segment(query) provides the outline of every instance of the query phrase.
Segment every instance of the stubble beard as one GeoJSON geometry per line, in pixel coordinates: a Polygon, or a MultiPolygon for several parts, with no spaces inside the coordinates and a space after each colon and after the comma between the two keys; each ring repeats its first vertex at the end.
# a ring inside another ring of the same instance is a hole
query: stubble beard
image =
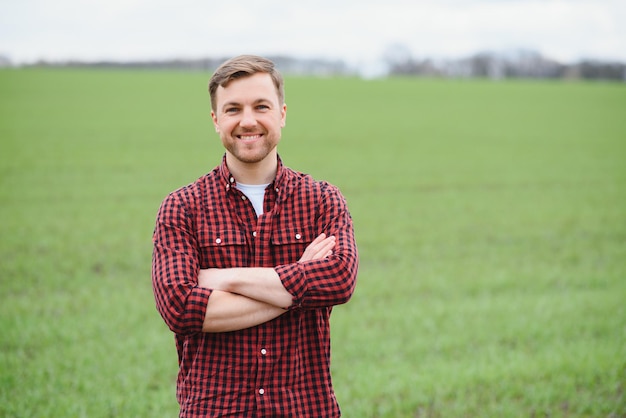
{"type": "Polygon", "coordinates": [[[247,164],[254,164],[262,161],[275,149],[278,143],[278,140],[271,140],[266,138],[261,144],[256,144],[252,147],[247,146],[245,143],[236,142],[240,139],[234,138],[233,140],[225,144],[227,150],[238,160],[247,164]]]}

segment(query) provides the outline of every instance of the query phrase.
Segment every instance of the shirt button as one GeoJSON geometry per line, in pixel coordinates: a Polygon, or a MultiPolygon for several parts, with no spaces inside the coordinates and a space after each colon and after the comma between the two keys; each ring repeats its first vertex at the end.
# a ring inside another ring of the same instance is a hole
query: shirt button
{"type": "Polygon", "coordinates": [[[241,196],[242,200],[246,201],[244,200],[246,200],[246,196],[242,196],[242,198],[241,196]]]}
{"type": "Polygon", "coordinates": [[[232,177],[230,177],[229,181],[231,182],[229,183],[234,183],[235,179],[232,177]]]}
{"type": "Polygon", "coordinates": [[[295,237],[298,241],[299,240],[301,239],[301,234],[296,234],[295,237]]]}
{"type": "Polygon", "coordinates": [[[223,241],[219,238],[218,238],[215,240],[216,244],[219,244],[223,241]]]}
{"type": "Polygon", "coordinates": [[[262,355],[266,355],[267,354],[267,350],[263,348],[262,350],[261,348],[261,353],[262,355]]]}
{"type": "Polygon", "coordinates": [[[260,388],[262,389],[258,389],[260,390],[258,391],[260,395],[263,395],[265,392],[263,388],[260,388]]]}
{"type": "Polygon", "coordinates": [[[252,233],[253,237],[256,237],[257,236],[257,232],[255,231],[252,233]]]}

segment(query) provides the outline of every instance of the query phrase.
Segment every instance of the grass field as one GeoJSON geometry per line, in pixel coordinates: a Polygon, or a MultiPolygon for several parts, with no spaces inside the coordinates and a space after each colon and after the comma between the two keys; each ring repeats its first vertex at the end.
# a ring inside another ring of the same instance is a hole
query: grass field
{"type": "MultiPolygon", "coordinates": [[[[285,164],[338,184],[347,198],[354,219],[361,258],[358,288],[351,302],[335,309],[333,317],[333,372],[335,389],[345,417],[626,417],[626,84],[414,79],[377,80],[291,78],[287,80],[288,119],[280,149],[285,164]]],[[[174,394],[177,363],[173,337],[155,310],[150,281],[151,235],[158,204],[169,191],[194,180],[220,162],[223,151],[209,120],[208,74],[148,72],[45,70],[1,70],[0,79],[0,417],[173,417],[178,410],[174,394]]]]}

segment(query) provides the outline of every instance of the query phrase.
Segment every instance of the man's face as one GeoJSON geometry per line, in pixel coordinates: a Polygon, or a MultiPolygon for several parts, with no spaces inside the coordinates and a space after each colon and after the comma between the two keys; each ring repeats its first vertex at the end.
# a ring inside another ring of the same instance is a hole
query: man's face
{"type": "Polygon", "coordinates": [[[233,80],[225,87],[219,86],[216,92],[216,108],[211,114],[216,129],[227,152],[242,163],[255,164],[263,161],[267,158],[273,158],[276,154],[276,147],[281,137],[281,129],[285,126],[286,106],[279,102],[278,94],[270,75],[266,73],[257,73],[250,76],[240,78],[233,80]]]}

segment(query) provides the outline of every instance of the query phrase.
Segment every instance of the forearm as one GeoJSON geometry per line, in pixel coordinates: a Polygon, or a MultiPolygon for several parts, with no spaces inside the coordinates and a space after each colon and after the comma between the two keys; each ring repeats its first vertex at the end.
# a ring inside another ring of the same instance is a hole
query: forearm
{"type": "Polygon", "coordinates": [[[231,268],[227,269],[217,269],[201,270],[199,278],[199,286],[219,290],[245,296],[252,299],[280,308],[288,308],[292,303],[292,296],[284,287],[276,271],[272,268],[231,268]]]}
{"type": "MultiPolygon", "coordinates": [[[[241,295],[280,308],[287,308],[293,305],[293,296],[285,287],[280,277],[274,268],[261,268],[252,267],[246,268],[211,269],[200,270],[198,277],[198,283],[200,287],[219,290],[241,295]]],[[[325,258],[331,255],[335,242],[335,236],[327,237],[323,232],[309,244],[298,262],[303,262],[325,258]]]]}
{"type": "Polygon", "coordinates": [[[205,318],[202,330],[204,332],[224,332],[235,331],[252,327],[269,321],[281,315],[286,312],[284,309],[237,294],[217,290],[213,290],[210,297],[207,305],[205,318]]]}

